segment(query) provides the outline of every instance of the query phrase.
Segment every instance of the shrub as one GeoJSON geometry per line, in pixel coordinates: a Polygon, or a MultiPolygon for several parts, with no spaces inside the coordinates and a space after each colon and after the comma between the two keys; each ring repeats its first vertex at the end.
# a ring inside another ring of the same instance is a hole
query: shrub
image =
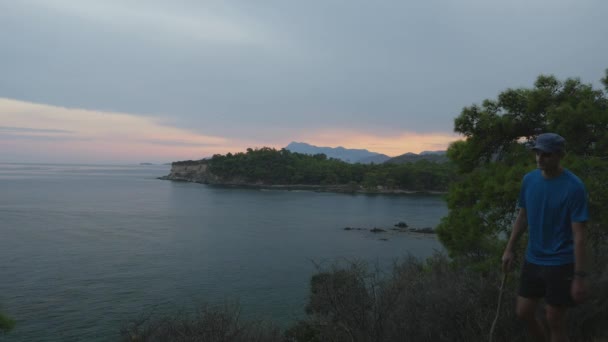
{"type": "Polygon", "coordinates": [[[122,341],[141,342],[169,341],[182,342],[196,341],[215,342],[225,341],[236,342],[268,342],[281,341],[281,332],[270,324],[260,321],[242,321],[240,315],[240,305],[226,305],[222,307],[212,307],[204,304],[194,315],[180,314],[175,316],[159,317],[154,317],[150,314],[129,322],[121,329],[122,341]]]}
{"type": "Polygon", "coordinates": [[[14,328],[15,324],[15,321],[9,317],[4,315],[5,314],[0,313],[0,333],[6,333],[10,331],[14,328]]]}
{"type": "MultiPolygon", "coordinates": [[[[471,268],[456,264],[442,254],[437,254],[423,262],[412,257],[394,264],[392,272],[385,273],[377,269],[370,271],[363,263],[335,264],[314,276],[311,281],[311,295],[307,309],[308,316],[286,331],[285,336],[288,341],[385,342],[397,341],[487,341],[496,310],[502,274],[498,272],[481,274],[471,268]]],[[[603,271],[591,280],[591,299],[572,310],[569,329],[573,341],[591,341],[595,339],[608,337],[608,328],[605,324],[608,319],[608,278],[603,271]]],[[[506,285],[499,320],[495,330],[494,341],[526,341],[524,325],[516,319],[514,312],[518,275],[512,272],[506,285]]],[[[538,317],[544,317],[542,310],[538,317]]]]}

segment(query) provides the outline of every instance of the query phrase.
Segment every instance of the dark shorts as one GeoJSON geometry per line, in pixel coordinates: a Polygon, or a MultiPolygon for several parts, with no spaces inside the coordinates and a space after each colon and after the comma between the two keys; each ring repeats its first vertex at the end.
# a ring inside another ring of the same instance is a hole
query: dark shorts
{"type": "Polygon", "coordinates": [[[525,261],[522,269],[520,282],[519,295],[525,298],[540,298],[544,297],[547,304],[554,306],[573,306],[574,302],[571,296],[571,286],[573,278],[574,268],[574,264],[569,264],[553,266],[548,266],[538,265],[525,261]]]}

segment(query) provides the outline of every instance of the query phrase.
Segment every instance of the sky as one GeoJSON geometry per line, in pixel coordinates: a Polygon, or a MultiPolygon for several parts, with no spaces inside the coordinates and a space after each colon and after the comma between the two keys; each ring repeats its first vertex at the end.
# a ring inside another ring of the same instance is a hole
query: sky
{"type": "Polygon", "coordinates": [[[608,65],[607,22],[608,0],[392,0],[370,1],[348,0],[171,1],[149,0],[0,0],[0,162],[114,163],[160,163],[205,157],[267,146],[279,149],[294,141],[321,146],[359,148],[394,156],[404,153],[446,149],[451,142],[462,138],[453,132],[453,122],[464,107],[495,97],[506,88],[531,87],[539,74],[551,74],[560,78],[577,77],[598,87],[608,65]]]}

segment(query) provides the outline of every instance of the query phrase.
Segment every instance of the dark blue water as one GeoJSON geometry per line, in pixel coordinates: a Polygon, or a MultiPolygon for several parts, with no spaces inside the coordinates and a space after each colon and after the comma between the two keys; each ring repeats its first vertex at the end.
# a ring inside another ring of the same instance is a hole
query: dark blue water
{"type": "Polygon", "coordinates": [[[315,270],[313,263],[355,258],[385,265],[408,254],[425,257],[442,248],[435,238],[401,233],[374,234],[367,231],[344,231],[344,227],[389,227],[402,220],[414,227],[435,226],[448,211],[441,197],[428,195],[394,196],[351,195],[300,191],[268,191],[214,187],[197,184],[162,181],[155,178],[169,173],[169,166],[134,166],[34,165],[0,164],[0,310],[17,319],[16,329],[8,335],[0,337],[0,341],[116,341],[122,324],[147,312],[161,313],[179,309],[192,309],[203,303],[215,304],[238,300],[245,316],[267,319],[284,325],[302,316],[308,290],[308,280],[315,270]]]}

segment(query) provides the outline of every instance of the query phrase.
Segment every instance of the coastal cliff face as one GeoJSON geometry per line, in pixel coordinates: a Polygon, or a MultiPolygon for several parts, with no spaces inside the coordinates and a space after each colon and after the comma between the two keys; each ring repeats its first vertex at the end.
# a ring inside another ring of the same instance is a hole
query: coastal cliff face
{"type": "Polygon", "coordinates": [[[204,184],[221,185],[252,186],[264,185],[260,182],[252,184],[247,182],[243,179],[239,178],[235,178],[225,179],[214,174],[209,171],[208,160],[201,160],[199,161],[183,161],[173,162],[169,175],[161,177],[158,179],[167,180],[180,181],[200,183],[204,184]]]}
{"type": "Polygon", "coordinates": [[[183,161],[173,162],[169,175],[157,178],[162,180],[166,180],[190,182],[213,185],[232,186],[275,189],[288,190],[305,190],[325,192],[350,193],[399,194],[427,193],[434,194],[444,194],[444,192],[432,191],[412,191],[400,189],[388,189],[382,186],[378,186],[373,188],[364,188],[360,185],[356,184],[327,185],[311,184],[269,184],[261,181],[251,182],[239,177],[226,179],[218,176],[209,171],[209,161],[205,160],[197,161],[183,161]]]}
{"type": "Polygon", "coordinates": [[[221,183],[219,178],[208,171],[208,162],[204,161],[184,162],[173,162],[169,175],[159,178],[161,179],[168,180],[192,182],[208,184],[217,184],[221,183]]]}

